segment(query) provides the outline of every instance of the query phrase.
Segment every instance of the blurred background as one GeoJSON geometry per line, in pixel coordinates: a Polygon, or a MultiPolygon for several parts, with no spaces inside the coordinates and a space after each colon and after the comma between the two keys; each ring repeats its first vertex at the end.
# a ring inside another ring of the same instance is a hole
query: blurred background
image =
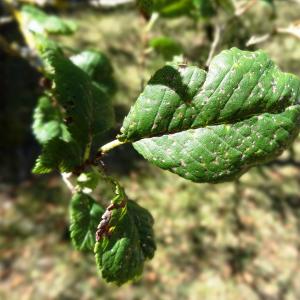
{"type": "MultiPolygon", "coordinates": [[[[120,288],[105,283],[97,273],[92,254],[82,254],[71,248],[68,227],[68,203],[71,196],[57,173],[45,176],[32,176],[31,169],[40,149],[32,134],[31,126],[33,110],[42,91],[39,82],[41,75],[27,58],[26,46],[16,23],[0,3],[0,129],[1,133],[0,146],[0,299],[84,299],[146,299],[162,299],[257,300],[300,300],[300,139],[276,161],[261,167],[252,169],[237,182],[214,185],[193,183],[151,165],[143,160],[130,145],[111,151],[105,159],[110,173],[120,179],[130,197],[148,209],[154,215],[157,249],[154,259],[147,263],[141,281],[120,288]]],[[[185,15],[158,19],[147,32],[148,18],[132,1],[101,1],[65,1],[62,5],[39,0],[43,10],[75,21],[79,28],[73,36],[58,37],[60,42],[74,50],[95,49],[103,51],[112,62],[117,89],[113,101],[119,126],[151,74],[175,54],[182,54],[187,61],[205,68],[208,57],[233,46],[250,50],[261,48],[284,70],[300,76],[300,1],[238,1],[233,16],[222,10],[211,15],[197,18],[185,15]],[[168,38],[173,47],[158,41],[161,37],[168,38]]],[[[117,127],[111,138],[119,131],[117,127]]]]}

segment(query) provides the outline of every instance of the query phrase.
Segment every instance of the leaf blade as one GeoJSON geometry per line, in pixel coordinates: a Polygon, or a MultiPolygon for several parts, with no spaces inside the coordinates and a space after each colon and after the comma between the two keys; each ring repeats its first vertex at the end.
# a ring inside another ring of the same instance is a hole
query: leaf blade
{"type": "Polygon", "coordinates": [[[141,275],[145,261],[153,257],[156,247],[154,240],[153,225],[153,219],[148,211],[132,201],[128,200],[126,207],[122,209],[123,211],[119,216],[118,220],[114,220],[115,224],[112,230],[109,234],[98,241],[95,246],[95,255],[97,267],[106,281],[121,285],[130,280],[137,280],[141,275]]]}
{"type": "Polygon", "coordinates": [[[101,217],[105,210],[92,198],[86,194],[79,192],[81,193],[77,193],[72,197],[70,207],[70,234],[73,246],[77,249],[83,251],[93,251],[96,240],[95,239],[95,234],[99,221],[101,217]]]}
{"type": "Polygon", "coordinates": [[[234,48],[222,52],[213,59],[207,73],[197,67],[168,65],[162,68],[152,77],[125,119],[118,139],[127,142],[133,142],[137,151],[154,164],[196,182],[215,182],[231,180],[238,177],[251,167],[272,159],[278,155],[291,144],[299,131],[300,79],[294,75],[281,72],[278,68],[263,51],[249,52],[234,48]],[[237,156],[230,157],[227,164],[221,169],[216,168],[211,173],[204,169],[214,168],[213,160],[226,161],[226,144],[225,139],[233,143],[237,140],[241,143],[247,144],[247,139],[252,140],[254,148],[258,151],[262,152],[260,141],[254,137],[258,134],[262,134],[269,143],[274,143],[278,146],[264,152],[258,159],[256,152],[251,152],[245,160],[237,160],[237,156]],[[279,130],[278,125],[289,127],[284,140],[274,138],[274,130],[279,130]],[[248,126],[248,133],[236,139],[234,130],[237,126],[248,126]],[[204,151],[214,145],[215,156],[208,153],[202,155],[200,148],[204,151]],[[198,156],[193,163],[189,163],[187,169],[185,159],[192,155],[198,156]],[[215,133],[230,128],[229,134],[222,133],[223,143],[215,133]],[[257,126],[260,131],[252,132],[250,126],[257,126]],[[192,67],[198,76],[185,76],[192,73],[192,67]],[[195,132],[198,140],[194,140],[190,132],[195,132]],[[172,144],[167,138],[175,139],[172,144]],[[226,175],[226,168],[231,170],[226,175]],[[193,139],[193,144],[188,143],[193,139]],[[163,160],[168,161],[166,165],[163,160]],[[265,128],[260,125],[264,124],[265,128]]]}

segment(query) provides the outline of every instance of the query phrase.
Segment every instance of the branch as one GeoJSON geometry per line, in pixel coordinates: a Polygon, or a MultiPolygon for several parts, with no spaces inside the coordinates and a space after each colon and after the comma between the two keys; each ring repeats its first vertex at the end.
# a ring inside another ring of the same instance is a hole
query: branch
{"type": "Polygon", "coordinates": [[[264,165],[269,166],[292,166],[298,168],[300,168],[300,162],[295,160],[291,158],[283,160],[275,160],[270,162],[264,165]]]}
{"type": "Polygon", "coordinates": [[[99,152],[103,154],[107,152],[108,152],[114,148],[119,146],[125,143],[126,142],[122,142],[118,140],[114,140],[104,145],[100,148],[98,152],[99,152]]]}
{"type": "Polygon", "coordinates": [[[246,3],[246,4],[241,7],[237,9],[236,8],[235,16],[238,17],[242,16],[244,14],[252,8],[258,1],[256,0],[251,0],[246,3]]]}
{"type": "Polygon", "coordinates": [[[62,172],[64,173],[61,173],[62,178],[68,188],[72,194],[75,194],[77,192],[76,187],[72,184],[70,180],[69,180],[72,175],[72,173],[68,173],[62,172]]]}
{"type": "Polygon", "coordinates": [[[260,35],[261,36],[255,35],[251,36],[249,40],[247,41],[246,45],[247,47],[261,43],[262,43],[270,39],[272,35],[271,33],[266,33],[268,34],[260,35]]]}

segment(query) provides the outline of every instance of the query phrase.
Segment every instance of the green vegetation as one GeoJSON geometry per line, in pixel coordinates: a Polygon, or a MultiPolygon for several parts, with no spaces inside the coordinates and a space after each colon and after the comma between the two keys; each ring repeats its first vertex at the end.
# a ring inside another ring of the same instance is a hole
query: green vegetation
{"type": "MultiPolygon", "coordinates": [[[[195,298],[214,299],[222,296],[226,299],[263,299],[269,297],[276,299],[297,299],[299,268],[296,262],[298,258],[298,201],[299,197],[298,176],[298,142],[279,159],[269,165],[253,169],[236,182],[217,185],[195,184],[143,162],[126,144],[97,159],[97,165],[90,164],[90,159],[96,155],[99,147],[113,139],[119,132],[109,129],[119,127],[130,106],[134,112],[140,101],[142,110],[148,107],[142,101],[147,90],[160,86],[176,90],[176,81],[164,82],[155,71],[163,65],[162,57],[147,51],[148,44],[138,49],[131,41],[143,35],[137,14],[130,9],[124,11],[98,12],[87,10],[70,15],[77,19],[78,31],[74,36],[56,39],[54,44],[40,36],[32,36],[44,62],[43,75],[52,81],[46,88],[36,107],[33,130],[44,150],[34,170],[43,173],[58,169],[62,172],[74,171],[75,178],[63,173],[64,180],[74,194],[72,201],[55,175],[44,178],[34,178],[20,185],[15,195],[9,196],[4,192],[3,210],[5,222],[1,239],[1,257],[11,264],[2,275],[3,297],[13,299],[23,294],[30,298],[102,299],[191,299],[195,298]],[[96,261],[104,279],[120,284],[132,279],[141,279],[136,283],[119,288],[105,284],[96,273],[92,254],[78,254],[69,247],[69,221],[71,225],[71,238],[76,249],[92,251],[97,225],[96,261]],[[113,103],[116,113],[116,126],[111,113],[105,113],[102,120],[96,116],[111,106],[107,103],[113,103]],[[153,217],[157,250],[154,259],[146,265],[141,278],[144,261],[153,256],[156,247],[153,241],[153,217]],[[90,99],[77,111],[71,101],[80,101],[84,98],[90,99]],[[97,27],[86,29],[92,20],[98,20],[97,27]],[[95,48],[94,40],[102,41],[101,49],[95,48]],[[67,220],[68,201],[71,205],[70,220],[67,220]],[[14,206],[7,205],[12,197],[15,201],[14,206]],[[48,260],[44,268],[40,263],[44,259],[48,260]],[[154,74],[147,85],[144,80],[154,74]],[[117,18],[121,24],[112,27],[117,18]],[[107,58],[111,59],[114,70],[113,76],[112,67],[107,58]],[[43,285],[54,288],[44,290],[43,285]],[[140,88],[140,80],[145,87],[140,88]],[[135,21],[129,22],[135,16],[135,21]]],[[[297,93],[293,94],[298,85],[296,77],[279,71],[269,56],[284,70],[299,75],[297,66],[299,41],[288,36],[275,36],[264,47],[268,55],[258,51],[267,67],[266,86],[270,85],[273,72],[277,81],[276,87],[287,86],[282,91],[284,103],[278,104],[280,97],[275,93],[263,95],[268,105],[258,104],[260,97],[247,99],[252,108],[242,110],[240,117],[234,112],[241,107],[230,107],[229,113],[208,120],[211,130],[226,134],[221,126],[248,129],[248,120],[254,121],[253,143],[257,145],[260,141],[256,135],[262,133],[265,139],[258,147],[270,152],[249,154],[246,162],[235,156],[229,157],[228,166],[222,163],[219,172],[232,167],[231,173],[217,181],[231,179],[254,165],[272,160],[295,139],[297,132],[297,93]],[[270,124],[283,143],[272,148],[270,124]],[[279,44],[286,50],[284,56],[273,46],[279,44]]],[[[204,63],[210,50],[204,39],[202,53],[195,59],[189,39],[194,35],[193,19],[157,20],[167,24],[160,28],[158,22],[153,28],[153,35],[168,36],[184,46],[184,56],[194,63],[187,63],[177,59],[167,65],[168,72],[196,70],[200,75],[199,86],[192,86],[178,91],[179,98],[170,97],[170,101],[184,101],[190,95],[192,102],[197,90],[205,85],[211,69],[204,71],[204,63]]],[[[147,156],[151,147],[169,150],[169,145],[159,142],[165,127],[156,127],[149,135],[147,128],[153,129],[153,122],[139,113],[142,121],[148,122],[151,126],[121,131],[124,142],[145,138],[133,144],[146,158],[163,168],[170,169],[153,158],[163,159],[157,149],[147,156]]],[[[199,169],[181,162],[186,157],[182,152],[183,147],[176,151],[180,176],[193,171],[198,177],[199,169]]],[[[170,132],[172,136],[198,131],[207,120],[196,125],[174,126],[176,133],[170,132]]],[[[215,135],[207,134],[205,148],[218,146],[215,135]]],[[[222,139],[236,143],[235,129],[222,139]]],[[[215,177],[205,174],[194,181],[216,181],[215,177]]],[[[227,151],[236,147],[232,145],[217,154],[216,158],[222,160],[227,151]]],[[[225,35],[215,54],[228,47],[225,35]]],[[[131,111],[126,119],[128,126],[136,122],[131,111]]],[[[270,9],[260,3],[255,9],[259,12],[270,9]]],[[[254,77],[253,88],[261,86],[261,79],[254,77]]],[[[242,63],[241,72],[247,74],[249,66],[242,63]]],[[[287,6],[281,12],[294,12],[287,6]]],[[[231,46],[241,47],[238,43],[232,42],[231,46]]],[[[209,166],[209,156],[203,160],[209,166]]]]}

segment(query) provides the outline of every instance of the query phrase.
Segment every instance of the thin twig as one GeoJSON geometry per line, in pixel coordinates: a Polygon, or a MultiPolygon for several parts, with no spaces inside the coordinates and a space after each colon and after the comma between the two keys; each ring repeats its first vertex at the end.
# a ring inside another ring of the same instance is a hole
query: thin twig
{"type": "Polygon", "coordinates": [[[69,179],[72,175],[72,173],[68,173],[62,172],[64,173],[61,173],[62,178],[68,188],[72,194],[75,194],[77,192],[76,187],[75,188],[69,179]]]}
{"type": "Polygon", "coordinates": [[[125,143],[118,140],[114,140],[102,146],[99,150],[102,154],[107,152],[111,150],[116,147],[120,146],[121,145],[125,143]]]}
{"type": "Polygon", "coordinates": [[[268,34],[260,35],[261,36],[255,35],[251,36],[249,40],[247,41],[246,45],[247,47],[258,44],[262,43],[270,39],[272,35],[271,33],[266,33],[268,34]]]}
{"type": "Polygon", "coordinates": [[[206,66],[209,66],[212,59],[216,51],[218,45],[220,41],[221,31],[221,27],[217,24],[215,27],[214,35],[214,39],[211,45],[211,46],[207,61],[206,62],[206,66]]]}
{"type": "Polygon", "coordinates": [[[251,9],[258,1],[256,0],[251,0],[249,1],[243,6],[236,10],[235,15],[236,17],[240,17],[241,16],[251,9]]]}

